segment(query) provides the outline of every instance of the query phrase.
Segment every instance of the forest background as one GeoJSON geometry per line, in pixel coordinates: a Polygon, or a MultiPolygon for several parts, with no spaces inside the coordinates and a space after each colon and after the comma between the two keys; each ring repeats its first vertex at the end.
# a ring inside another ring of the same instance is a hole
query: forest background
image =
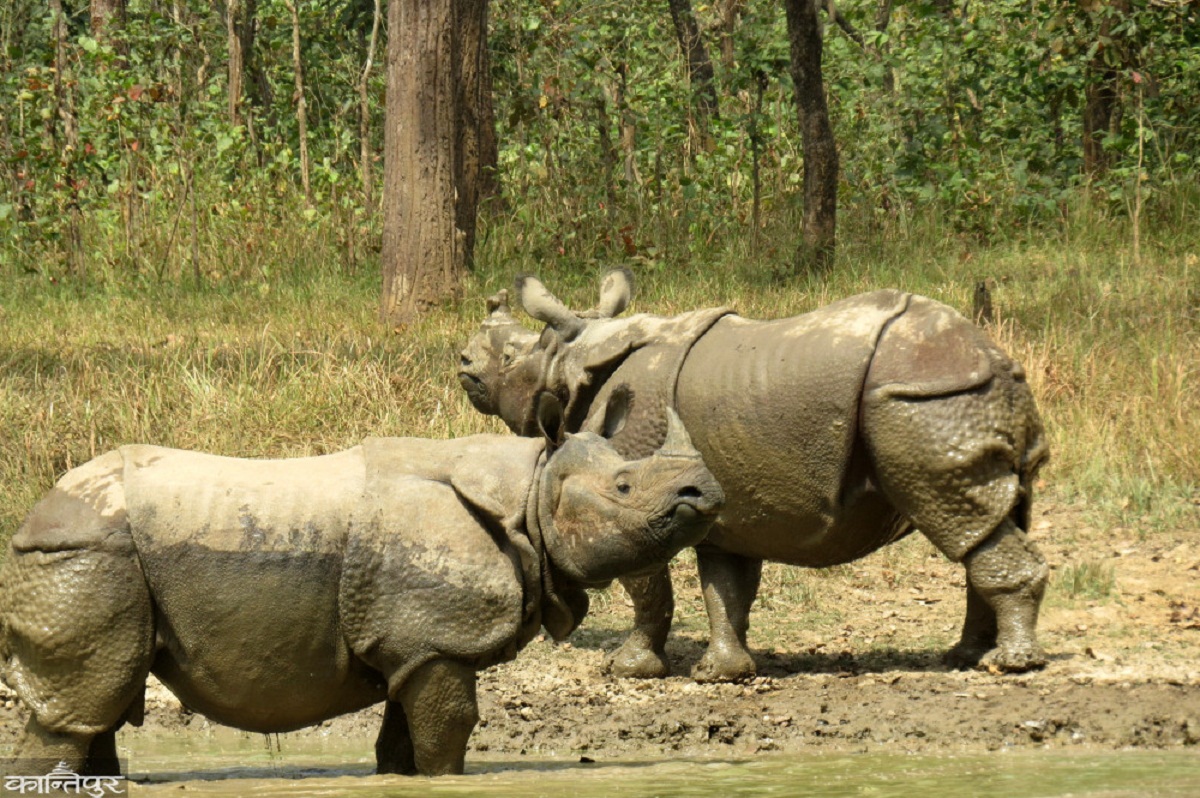
{"type": "Polygon", "coordinates": [[[596,276],[613,263],[630,265],[641,282],[636,310],[664,312],[724,303],[750,316],[790,315],[859,290],[889,285],[919,291],[971,312],[975,303],[995,336],[1026,365],[1052,435],[1054,460],[1045,482],[1065,500],[1084,502],[1102,523],[1139,530],[1197,524],[1200,507],[1200,65],[1200,3],[1188,0],[911,2],[852,0],[820,5],[824,91],[838,152],[836,258],[823,269],[805,269],[796,254],[804,217],[804,152],[783,3],[721,0],[713,4],[517,0],[489,4],[488,77],[496,144],[481,193],[472,254],[458,295],[402,327],[381,326],[378,313],[383,231],[387,6],[359,0],[73,0],[0,1],[0,496],[0,528],[5,536],[63,470],[115,445],[141,441],[248,456],[311,454],[343,448],[370,434],[452,435],[501,428],[471,412],[453,378],[458,349],[483,313],[483,298],[522,272],[537,272],[576,307],[592,302],[596,276]],[[693,19],[711,73],[699,72],[680,17],[693,19]]]}

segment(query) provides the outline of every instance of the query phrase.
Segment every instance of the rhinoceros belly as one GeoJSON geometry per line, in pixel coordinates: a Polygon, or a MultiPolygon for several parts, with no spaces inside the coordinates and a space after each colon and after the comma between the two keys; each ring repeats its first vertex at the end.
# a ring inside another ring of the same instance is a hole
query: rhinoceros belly
{"type": "Polygon", "coordinates": [[[363,491],[364,471],[359,449],[325,457],[280,461],[248,461],[147,447],[126,447],[126,488],[131,529],[155,603],[159,648],[152,670],[192,709],[225,724],[255,731],[284,731],[374,703],[384,697],[383,681],[352,658],[337,621],[337,596],[347,517],[363,491]]]}
{"type": "Polygon", "coordinates": [[[869,465],[856,435],[862,384],[882,328],[904,308],[908,296],[892,291],[853,298],[853,308],[842,302],[803,316],[766,323],[727,317],[696,343],[681,370],[676,395],[677,407],[695,445],[726,493],[726,504],[708,542],[746,556],[809,566],[822,566],[856,559],[894,539],[900,531],[895,510],[871,483],[869,465]]]}

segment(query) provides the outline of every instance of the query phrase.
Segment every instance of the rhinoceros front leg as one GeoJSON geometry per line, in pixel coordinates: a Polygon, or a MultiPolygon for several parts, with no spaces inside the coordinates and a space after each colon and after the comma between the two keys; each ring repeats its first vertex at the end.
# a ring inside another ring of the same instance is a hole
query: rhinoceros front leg
{"type": "Polygon", "coordinates": [[[54,732],[46,728],[31,714],[14,754],[11,775],[46,775],[60,762],[64,762],[73,772],[81,772],[86,764],[93,735],[54,732]]]}
{"type": "Polygon", "coordinates": [[[1046,659],[1036,639],[1036,622],[1048,575],[1048,567],[1037,548],[1011,519],[1005,519],[985,541],[967,554],[964,560],[969,584],[967,618],[960,643],[950,652],[949,657],[967,665],[975,663],[980,667],[1012,672],[1026,671],[1044,666],[1046,659]]]}
{"type": "Polygon", "coordinates": [[[661,570],[643,577],[628,577],[618,580],[630,595],[634,608],[634,627],[628,638],[606,661],[606,672],[621,678],[664,678],[670,674],[670,666],[664,650],[670,628],[674,609],[673,593],[669,570],[665,565],[661,570]]]}
{"type": "Polygon", "coordinates": [[[707,546],[697,547],[697,562],[710,629],[709,646],[699,663],[693,668],[692,675],[698,681],[731,681],[752,677],[757,670],[746,644],[750,609],[756,597],[761,577],[762,561],[726,552],[707,546]]]}
{"type": "Polygon", "coordinates": [[[393,713],[393,727],[389,729],[387,711],[380,739],[393,742],[396,746],[386,759],[381,757],[378,762],[380,772],[386,772],[383,767],[397,765],[402,768],[406,763],[405,745],[411,746],[412,770],[426,776],[463,773],[468,739],[479,719],[476,694],[476,674],[473,667],[447,659],[431,660],[416,670],[399,689],[393,699],[398,701],[404,714],[393,713]],[[402,732],[394,726],[407,720],[408,743],[402,732]]]}
{"type": "Polygon", "coordinates": [[[987,601],[970,582],[968,577],[967,591],[966,614],[959,642],[944,656],[945,662],[955,668],[972,668],[978,665],[983,656],[996,647],[997,637],[997,624],[996,613],[987,601]]]}

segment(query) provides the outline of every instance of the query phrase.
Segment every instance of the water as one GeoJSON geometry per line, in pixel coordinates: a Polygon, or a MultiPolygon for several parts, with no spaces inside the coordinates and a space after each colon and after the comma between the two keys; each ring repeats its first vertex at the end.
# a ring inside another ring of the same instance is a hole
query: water
{"type": "Polygon", "coordinates": [[[178,794],[185,787],[188,795],[278,797],[339,796],[400,798],[478,796],[610,798],[618,794],[635,798],[686,796],[785,796],[799,798],[972,798],[983,795],[1022,798],[1119,798],[1154,796],[1186,798],[1200,797],[1200,751],[1119,751],[1100,753],[1053,750],[961,755],[842,754],[760,755],[744,759],[716,760],[603,761],[587,764],[574,760],[484,759],[469,755],[466,776],[431,779],[373,775],[373,747],[370,740],[322,739],[288,740],[282,752],[267,744],[267,737],[205,737],[132,740],[126,752],[136,795],[178,794]]]}

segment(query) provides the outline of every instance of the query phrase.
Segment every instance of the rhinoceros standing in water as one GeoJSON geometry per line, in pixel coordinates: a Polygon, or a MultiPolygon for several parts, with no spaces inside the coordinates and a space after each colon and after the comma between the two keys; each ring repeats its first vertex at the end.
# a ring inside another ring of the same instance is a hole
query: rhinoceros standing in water
{"type": "MultiPolygon", "coordinates": [[[[1048,454],[1041,423],[1022,370],[978,328],[950,308],[925,297],[889,290],[851,297],[805,315],[771,321],[750,321],[718,308],[666,318],[642,314],[615,320],[628,303],[633,287],[628,271],[617,270],[604,277],[598,308],[576,315],[531,277],[518,280],[517,293],[526,312],[547,325],[540,335],[523,328],[512,316],[505,291],[489,300],[489,316],[463,351],[459,379],[476,409],[500,416],[513,431],[527,436],[533,432],[533,397],[548,390],[566,403],[567,429],[605,429],[603,409],[613,396],[634,397],[636,410],[612,442],[626,457],[651,450],[664,436],[669,408],[677,410],[698,450],[724,490],[727,502],[707,540],[695,550],[711,629],[709,647],[692,674],[702,680],[736,679],[755,673],[745,638],[764,559],[815,567],[854,561],[918,528],[951,560],[965,564],[968,579],[966,617],[960,641],[946,657],[952,664],[1022,671],[1045,664],[1034,632],[1048,566],[1027,536],[1034,474],[1048,454]]],[[[652,677],[668,673],[664,649],[674,605],[666,569],[648,578],[621,580],[635,600],[635,630],[608,663],[616,675],[652,677]]]]}
{"type": "Polygon", "coordinates": [[[190,708],[226,725],[259,732],[288,731],[386,700],[376,752],[380,772],[461,773],[469,735],[476,722],[475,671],[510,658],[544,626],[557,639],[569,634],[588,609],[584,586],[655,566],[704,537],[722,500],[720,489],[677,423],[662,448],[643,460],[624,460],[601,436],[569,435],[560,447],[541,439],[486,435],[446,441],[377,437],[341,454],[286,460],[243,460],[148,446],[125,446],[68,472],[17,532],[0,576],[0,653],[4,679],[32,712],[14,762],[41,774],[60,761],[87,774],[116,772],[115,730],[125,722],[140,723],[146,675],[153,672],[190,708]]]}

